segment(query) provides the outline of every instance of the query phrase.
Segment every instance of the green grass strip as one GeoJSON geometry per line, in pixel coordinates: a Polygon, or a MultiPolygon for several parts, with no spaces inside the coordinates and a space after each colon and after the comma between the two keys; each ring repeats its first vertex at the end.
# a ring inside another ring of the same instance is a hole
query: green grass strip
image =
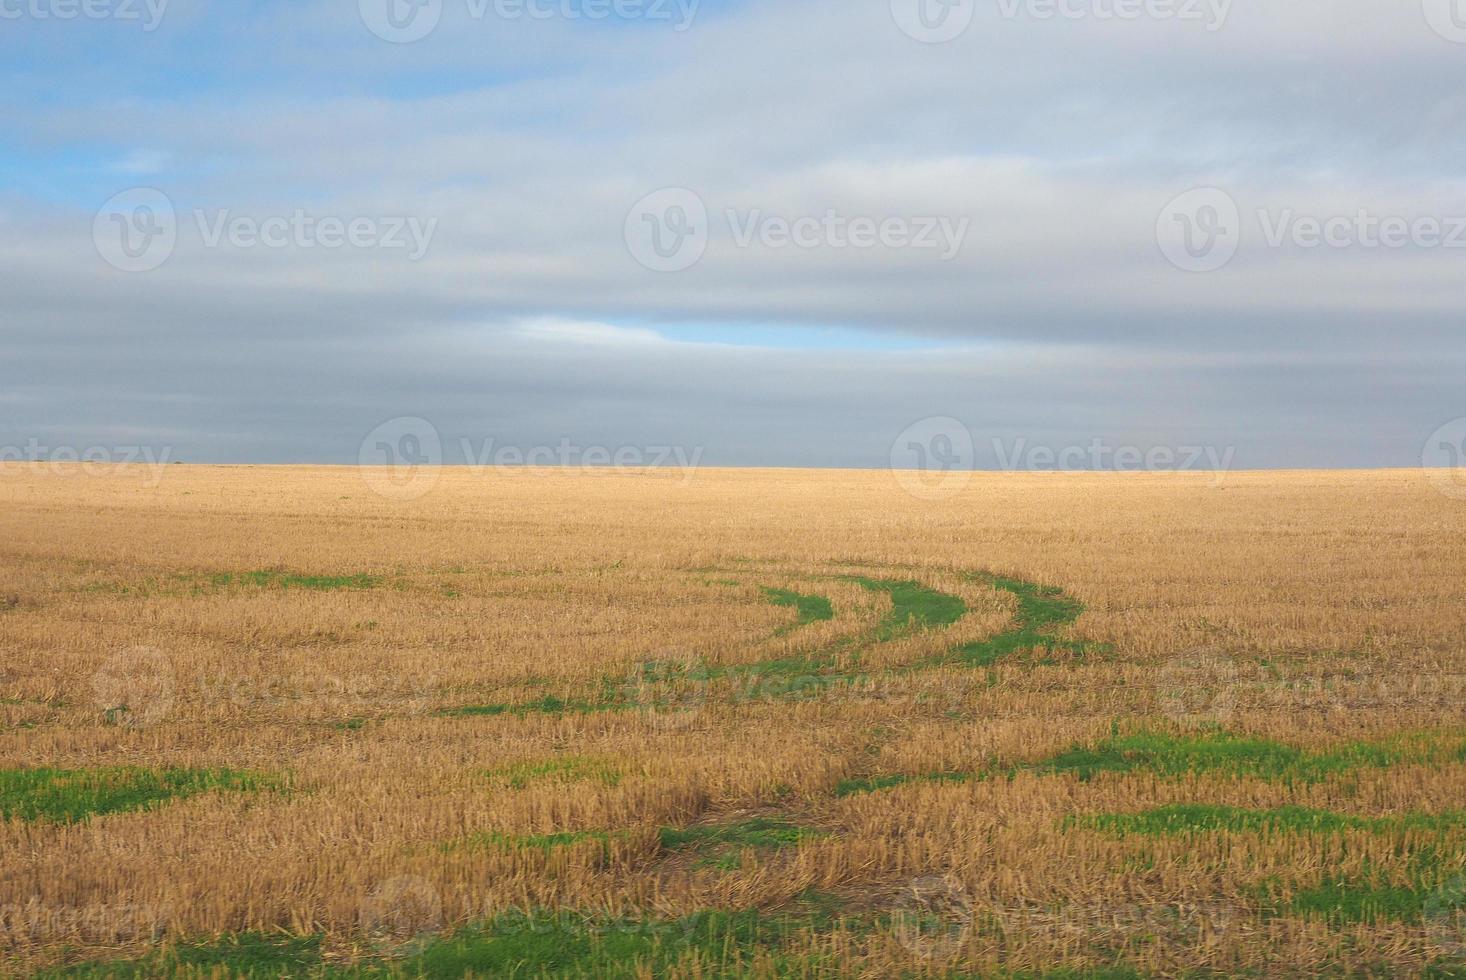
{"type": "MultiPolygon", "coordinates": [[[[1428,764],[1458,761],[1464,747],[1448,739],[1443,742],[1433,735],[1421,734],[1394,737],[1375,742],[1349,742],[1318,750],[1307,750],[1275,741],[1215,731],[1181,735],[1163,732],[1145,732],[1113,737],[1092,746],[1075,746],[1041,761],[1004,765],[996,762],[969,773],[945,772],[920,775],[888,775],[844,780],[835,789],[838,795],[877,791],[918,780],[959,781],[965,779],[1012,778],[1021,772],[1048,775],[1073,774],[1085,782],[1103,773],[1147,772],[1170,778],[1193,774],[1217,774],[1285,782],[1313,783],[1361,769],[1384,768],[1401,764],[1428,764]]],[[[1409,817],[1401,828],[1436,829],[1427,816],[1409,817]]],[[[1435,819],[1451,826],[1456,817],[1448,813],[1435,819]]]]}
{"type": "Polygon", "coordinates": [[[0,817],[24,821],[76,822],[98,815],[152,809],[172,800],[183,799],[214,790],[241,792],[280,788],[279,780],[253,773],[224,769],[114,767],[88,770],[71,770],[48,768],[0,770],[0,817]]]}
{"type": "Polygon", "coordinates": [[[802,827],[780,819],[765,817],[758,817],[729,824],[695,826],[681,829],[664,827],[658,833],[663,848],[674,850],[689,848],[696,849],[725,845],[739,847],[780,847],[794,845],[805,839],[824,835],[822,831],[802,827]]]}
{"type": "Polygon", "coordinates": [[[555,849],[592,841],[601,844],[603,852],[608,848],[612,835],[609,831],[569,831],[544,834],[512,834],[496,832],[477,833],[442,845],[444,850],[475,849],[536,850],[547,852],[555,849]]]}
{"type": "Polygon", "coordinates": [[[303,575],[274,571],[256,571],[243,573],[221,573],[211,576],[210,582],[213,586],[222,588],[237,584],[264,587],[293,588],[314,591],[363,590],[375,588],[381,585],[381,578],[365,574],[345,575],[303,575]]]}
{"type": "Polygon", "coordinates": [[[374,955],[352,965],[326,961],[320,953],[321,937],[247,934],[206,941],[177,943],[137,960],[96,961],[40,973],[47,980],[66,978],[138,980],[225,971],[230,977],[329,980],[356,978],[572,977],[623,980],[649,975],[667,976],[681,959],[693,955],[712,967],[700,975],[710,977],[785,976],[792,977],[837,976],[833,963],[827,956],[784,951],[807,937],[830,932],[837,923],[826,911],[808,910],[792,913],[710,910],[679,918],[591,916],[572,912],[509,912],[446,935],[427,935],[398,955],[374,955]]]}
{"type": "Polygon", "coordinates": [[[1439,761],[1459,751],[1459,747],[1444,748],[1427,736],[1397,737],[1376,742],[1354,741],[1318,750],[1305,749],[1271,740],[1216,731],[1183,735],[1160,732],[1145,732],[1113,737],[1092,747],[1077,746],[1040,762],[1020,765],[1010,770],[1057,774],[1072,773],[1085,781],[1101,773],[1152,772],[1161,776],[1213,773],[1288,781],[1317,782],[1342,773],[1369,768],[1384,768],[1403,763],[1439,761]]]}
{"type": "Polygon", "coordinates": [[[1068,817],[1064,822],[1065,828],[1089,829],[1119,835],[1160,836],[1215,832],[1306,833],[1335,833],[1348,830],[1363,830],[1378,833],[1405,831],[1439,832],[1466,827],[1466,812],[1454,811],[1436,814],[1412,813],[1394,816],[1368,817],[1291,805],[1267,809],[1254,809],[1212,804],[1172,804],[1132,813],[1111,813],[1068,817]]]}
{"type": "Polygon", "coordinates": [[[762,591],[771,604],[783,607],[793,607],[797,610],[795,627],[807,625],[814,622],[832,620],[834,616],[833,606],[828,598],[818,595],[800,593],[790,589],[763,587],[762,591]]]}
{"type": "Polygon", "coordinates": [[[1012,628],[988,638],[964,644],[942,655],[923,661],[915,666],[919,669],[949,664],[971,667],[987,667],[1015,654],[1030,651],[1043,651],[1050,657],[1056,650],[1081,655],[1099,648],[1086,642],[1053,636],[1051,631],[1057,628],[1072,625],[1084,611],[1084,605],[1058,588],[1005,576],[981,575],[995,588],[1013,593],[1018,600],[1012,628]]]}
{"type": "Polygon", "coordinates": [[[955,623],[967,610],[966,604],[960,597],[929,588],[916,581],[872,578],[863,576],[851,576],[846,579],[870,591],[885,592],[890,598],[893,607],[877,627],[876,638],[878,642],[889,640],[913,628],[945,627],[955,623]]]}
{"type": "Polygon", "coordinates": [[[590,781],[613,787],[619,784],[621,775],[607,760],[578,756],[563,756],[535,762],[523,762],[486,771],[485,776],[490,779],[503,782],[515,789],[521,789],[534,782],[541,781],[564,782],[590,781]]]}
{"type": "Polygon", "coordinates": [[[916,775],[894,774],[844,779],[837,784],[835,792],[837,797],[841,797],[878,791],[918,782],[959,783],[972,779],[972,774],[964,772],[942,771],[916,775]]]}

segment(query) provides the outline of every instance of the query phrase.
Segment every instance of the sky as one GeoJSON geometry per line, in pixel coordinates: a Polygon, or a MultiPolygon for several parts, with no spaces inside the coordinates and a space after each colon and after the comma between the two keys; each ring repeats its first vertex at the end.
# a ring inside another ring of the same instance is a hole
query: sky
{"type": "Polygon", "coordinates": [[[424,454],[451,464],[550,447],[571,463],[592,446],[650,462],[669,446],[706,465],[1011,468],[1259,467],[1421,466],[1466,443],[1466,0],[216,0],[0,0],[0,459],[136,450],[190,462],[353,463],[424,454]]]}

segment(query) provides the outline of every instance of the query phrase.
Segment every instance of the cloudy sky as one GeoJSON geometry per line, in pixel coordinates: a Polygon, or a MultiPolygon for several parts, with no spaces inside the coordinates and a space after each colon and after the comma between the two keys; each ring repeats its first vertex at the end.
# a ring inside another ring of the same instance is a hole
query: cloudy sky
{"type": "Polygon", "coordinates": [[[1466,415],[1466,0],[383,0],[0,0],[0,447],[151,447],[196,462],[356,462],[375,450],[375,433],[429,432],[450,464],[485,446],[686,447],[705,463],[879,467],[926,450],[976,467],[1044,465],[1032,450],[1139,448],[1230,452],[1233,467],[1418,465],[1434,431],[1466,415]]]}

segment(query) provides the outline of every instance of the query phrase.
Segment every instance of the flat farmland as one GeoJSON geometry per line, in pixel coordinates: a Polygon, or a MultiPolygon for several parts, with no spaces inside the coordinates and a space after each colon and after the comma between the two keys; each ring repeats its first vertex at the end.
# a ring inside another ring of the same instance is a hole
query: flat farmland
{"type": "Polygon", "coordinates": [[[1419,471],[986,475],[915,495],[888,471],[443,469],[423,494],[393,492],[392,475],[350,468],[169,466],[164,470],[4,464],[0,486],[0,970],[39,976],[885,976],[1466,975],[1466,509],[1419,471]]]}

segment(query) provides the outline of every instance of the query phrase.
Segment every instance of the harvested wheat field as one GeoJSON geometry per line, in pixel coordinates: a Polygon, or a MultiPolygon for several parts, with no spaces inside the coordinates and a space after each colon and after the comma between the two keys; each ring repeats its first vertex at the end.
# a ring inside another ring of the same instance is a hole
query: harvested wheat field
{"type": "Polygon", "coordinates": [[[425,496],[399,500],[356,469],[174,466],[162,472],[0,467],[0,940],[6,973],[51,976],[1120,976],[1452,973],[1466,952],[1466,508],[1415,471],[1186,474],[979,474],[947,500],[917,499],[886,472],[701,470],[694,473],[444,469],[425,496]]]}

